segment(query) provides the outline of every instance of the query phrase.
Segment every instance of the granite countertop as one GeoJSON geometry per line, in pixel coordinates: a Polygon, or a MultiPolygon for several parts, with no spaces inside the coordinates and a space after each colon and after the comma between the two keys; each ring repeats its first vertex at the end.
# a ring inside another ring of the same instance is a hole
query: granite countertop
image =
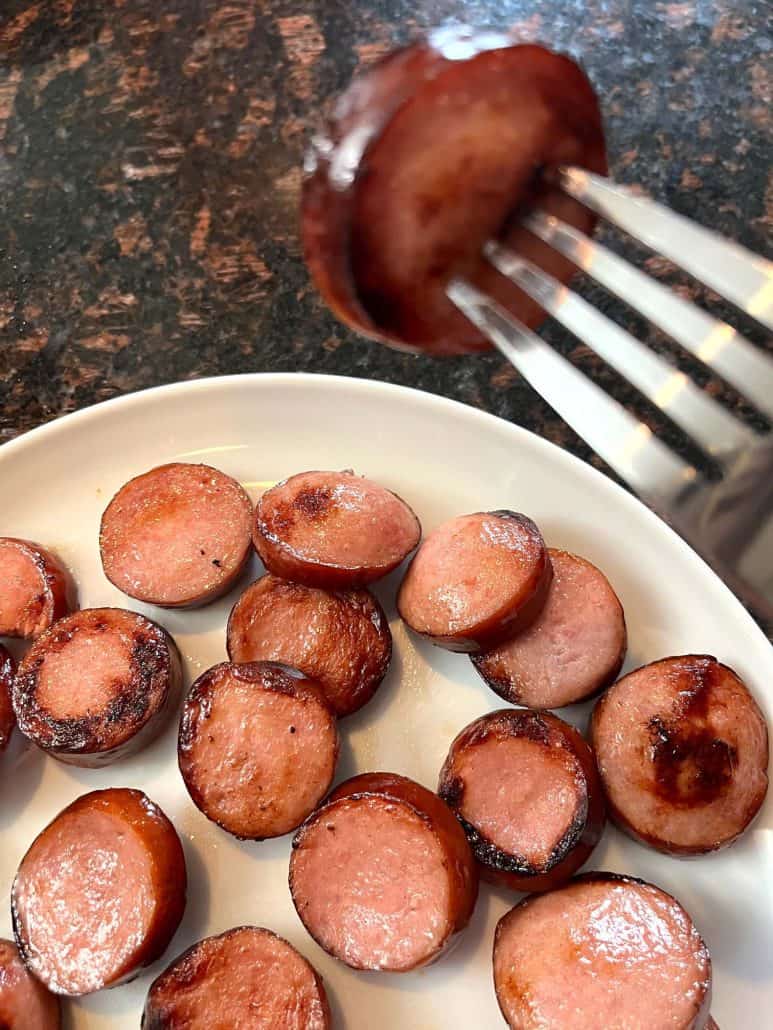
{"type": "MultiPolygon", "coordinates": [[[[0,28],[0,443],[60,414],[136,389],[182,379],[246,371],[291,370],[349,374],[413,385],[487,409],[587,457],[590,452],[499,356],[435,359],[402,354],[358,338],[331,318],[310,283],[300,255],[297,224],[301,156],[311,116],[321,101],[340,90],[355,70],[425,27],[456,20],[511,28],[579,56],[602,95],[613,174],[761,252],[766,249],[773,224],[772,146],[773,8],[764,0],[692,0],[670,3],[653,0],[419,0],[109,0],[4,0],[0,28]]],[[[689,444],[585,348],[564,332],[548,326],[543,335],[692,458],[689,444]]],[[[747,416],[741,400],[620,305],[583,283],[581,290],[747,416]]],[[[605,231],[613,247],[642,262],[653,274],[727,316],[729,310],[663,261],[605,231]]],[[[772,349],[758,329],[739,320],[752,339],[772,349]]]]}

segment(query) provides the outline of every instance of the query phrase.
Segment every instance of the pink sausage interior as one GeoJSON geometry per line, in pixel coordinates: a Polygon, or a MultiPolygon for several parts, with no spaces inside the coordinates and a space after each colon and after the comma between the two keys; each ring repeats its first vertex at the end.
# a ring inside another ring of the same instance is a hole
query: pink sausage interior
{"type": "Polygon", "coordinates": [[[437,952],[452,931],[449,877],[445,852],[425,821],[412,809],[381,796],[340,800],[302,830],[302,845],[293,852],[291,871],[292,890],[304,922],[318,943],[354,968],[408,970],[437,952]]]}
{"type": "Polygon", "coordinates": [[[116,699],[116,684],[127,684],[132,678],[132,651],[133,643],[130,633],[121,629],[119,617],[115,617],[111,632],[98,631],[83,618],[77,630],[62,648],[51,647],[45,652],[39,665],[36,697],[37,705],[46,711],[51,718],[60,720],[79,719],[95,713],[103,714],[116,699]]]}
{"type": "Polygon", "coordinates": [[[644,883],[599,881],[570,883],[566,888],[535,897],[510,912],[498,926],[494,954],[494,973],[499,1001],[509,1025],[520,1030],[539,1030],[544,1027],[566,1027],[575,1030],[598,1030],[603,1027],[631,1030],[651,1030],[655,1027],[692,1028],[702,1006],[710,980],[710,962],[707,950],[686,912],[666,893],[644,883]]]}
{"type": "Polygon", "coordinates": [[[19,931],[32,958],[32,969],[57,993],[76,994],[91,992],[120,977],[132,966],[151,925],[157,901],[153,881],[152,857],[128,822],[94,809],[86,811],[67,811],[38,837],[24,860],[15,887],[15,902],[20,924],[19,931]]]}
{"type": "Polygon", "coordinates": [[[591,563],[561,550],[549,549],[553,578],[544,608],[532,624],[509,641],[473,659],[480,672],[496,691],[508,700],[536,708],[555,708],[581,700],[609,683],[619,670],[625,652],[626,631],[622,607],[605,576],[591,563]]]}
{"type": "Polygon", "coordinates": [[[112,500],[103,517],[100,540],[104,567],[108,578],[125,593],[153,603],[172,605],[190,603],[215,592],[241,568],[249,549],[252,514],[251,504],[238,483],[219,471],[204,465],[172,464],[155,469],[128,482],[112,500]]]}
{"type": "Polygon", "coordinates": [[[566,749],[546,747],[544,743],[523,737],[491,738],[462,749],[455,762],[454,772],[464,783],[459,813],[492,843],[507,854],[521,856],[531,865],[538,867],[547,863],[555,847],[562,839],[578,814],[585,797],[584,778],[579,764],[566,749]]]}

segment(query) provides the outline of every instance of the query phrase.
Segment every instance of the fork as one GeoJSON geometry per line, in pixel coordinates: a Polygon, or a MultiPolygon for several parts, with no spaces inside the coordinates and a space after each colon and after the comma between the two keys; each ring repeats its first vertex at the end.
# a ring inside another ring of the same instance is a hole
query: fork
{"type": "MultiPolygon", "coordinates": [[[[682,536],[700,554],[751,611],[771,639],[773,635],[773,432],[759,433],[743,423],[678,370],[549,274],[493,239],[483,248],[486,259],[569,331],[583,341],[693,439],[721,470],[719,481],[710,480],[666,446],[650,429],[498,304],[464,279],[454,279],[447,288],[448,297],[515,367],[521,375],[635,493],[682,536]]],[[[773,361],[732,327],[696,307],[592,239],[551,215],[534,209],[521,220],[526,228],[640,313],[744,395],[769,421],[773,421],[773,361]]],[[[561,167],[556,172],[557,183],[572,197],[675,263],[764,326],[773,330],[773,264],[665,207],[603,177],[575,167],[561,167]]]]}

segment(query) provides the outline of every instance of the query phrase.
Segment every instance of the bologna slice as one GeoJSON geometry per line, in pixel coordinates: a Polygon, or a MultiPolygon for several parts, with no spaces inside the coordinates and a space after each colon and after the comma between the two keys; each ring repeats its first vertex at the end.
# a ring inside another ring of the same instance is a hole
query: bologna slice
{"type": "Polygon", "coordinates": [[[0,753],[5,750],[16,722],[11,701],[11,692],[15,669],[15,663],[13,658],[7,650],[0,644],[0,753]]]}
{"type": "Polygon", "coordinates": [[[708,1027],[712,977],[709,953],[689,915],[673,897],[656,887],[630,877],[591,872],[555,891],[526,898],[499,921],[495,936],[493,962],[495,991],[505,1020],[513,1030],[655,1030],[703,1030],[708,1027]]]}
{"type": "Polygon", "coordinates": [[[59,999],[34,977],[30,973],[22,961],[15,943],[0,938],[0,1026],[5,1030],[61,1030],[61,1011],[59,999]]]}
{"type": "Polygon", "coordinates": [[[643,667],[620,679],[597,703],[592,720],[592,738],[611,816],[626,832],[662,852],[686,855],[701,854],[730,844],[746,829],[762,805],[768,786],[768,732],[764,717],[745,685],[731,669],[707,655],[669,657],[643,667]]]}
{"type": "Polygon", "coordinates": [[[330,1012],[322,980],[308,961],[286,941],[269,930],[250,926],[242,926],[199,941],[176,959],[151,985],[143,1013],[142,1030],[256,1030],[327,1030],[331,1025],[330,1012]]]}
{"type": "Polygon", "coordinates": [[[550,548],[549,554],[553,572],[553,580],[542,611],[527,629],[493,650],[471,656],[475,668],[490,687],[506,701],[536,709],[556,708],[582,701],[609,686],[618,675],[626,653],[627,637],[623,610],[619,600],[603,573],[588,561],[568,552],[550,548]]]}
{"type": "Polygon", "coordinates": [[[253,509],[250,499],[237,481],[220,471],[204,464],[171,463],[153,469],[129,481],[115,495],[103,514],[100,531],[100,551],[105,575],[121,591],[134,599],[168,608],[201,606],[229,591],[249,559],[253,509]]]}
{"type": "Polygon", "coordinates": [[[607,172],[603,128],[597,99],[587,78],[573,60],[535,45],[516,45],[507,37],[446,28],[391,54],[355,78],[338,101],[324,131],[314,137],[303,188],[302,221],[305,257],[315,284],[336,315],[358,331],[397,346],[443,354],[486,349],[491,345],[461,316],[445,294],[449,282],[458,276],[470,280],[532,328],[546,317],[540,307],[487,265],[480,252],[488,238],[497,237],[565,282],[573,275],[575,266],[519,227],[518,213],[534,205],[589,233],[596,217],[559,190],[543,172],[559,164],[579,165],[603,175],[607,172]]]}
{"type": "Polygon", "coordinates": [[[529,625],[537,616],[545,603],[552,576],[550,560],[540,531],[532,520],[523,515],[509,511],[493,511],[460,516],[440,525],[425,539],[406,572],[398,594],[398,608],[401,616],[411,629],[438,645],[456,651],[476,651],[493,646],[529,625]]]}
{"type": "Polygon", "coordinates": [[[163,953],[182,919],[186,897],[186,871],[182,845],[170,821],[142,791],[125,788],[113,788],[86,793],[67,807],[38,835],[22,860],[12,887],[12,915],[16,940],[28,969],[53,992],[77,997],[129,980],[163,953]]]}
{"type": "Polygon", "coordinates": [[[46,630],[58,619],[75,607],[75,589],[68,572],[54,555],[36,543],[16,538],[0,537],[0,636],[34,639],[46,630]]]}
{"type": "Polygon", "coordinates": [[[405,777],[385,773],[367,773],[346,781],[335,790],[327,803],[306,821],[294,838],[290,866],[290,888],[296,909],[309,934],[330,954],[355,969],[400,972],[411,970],[437,959],[458,932],[468,924],[477,897],[478,877],[473,857],[463,830],[447,806],[432,792],[405,777]]]}
{"type": "Polygon", "coordinates": [[[182,679],[181,660],[173,639],[162,627],[138,613],[114,608],[83,609],[62,619],[36,640],[21,662],[14,681],[13,703],[20,730],[41,748],[62,761],[81,766],[100,766],[137,752],[157,736],[179,700],[182,679]]]}
{"type": "Polygon", "coordinates": [[[293,476],[265,492],[257,503],[253,539],[255,548],[270,573],[311,586],[330,589],[349,589],[361,587],[380,579],[394,569],[417,547],[421,534],[421,527],[415,514],[401,498],[373,481],[349,472],[311,471],[293,476]]]}
{"type": "Polygon", "coordinates": [[[205,672],[194,684],[185,701],[180,728],[178,751],[180,771],[196,807],[221,827],[241,839],[261,839],[280,836],[298,827],[330,790],[340,749],[336,721],[319,687],[296,670],[275,663],[259,662],[238,665],[225,662],[205,672]]]}
{"type": "Polygon", "coordinates": [[[333,592],[304,586],[267,574],[249,586],[236,603],[229,618],[227,632],[228,655],[233,662],[278,661],[299,669],[320,686],[328,703],[338,717],[353,713],[371,699],[386,674],[392,655],[392,639],[387,619],[377,600],[365,589],[333,592]]]}
{"type": "Polygon", "coordinates": [[[577,730],[550,714],[525,711],[505,710],[484,715],[465,728],[454,741],[440,775],[439,795],[455,811],[468,838],[484,879],[520,891],[548,891],[569,878],[587,859],[600,838],[605,820],[603,795],[592,752],[577,730]]]}

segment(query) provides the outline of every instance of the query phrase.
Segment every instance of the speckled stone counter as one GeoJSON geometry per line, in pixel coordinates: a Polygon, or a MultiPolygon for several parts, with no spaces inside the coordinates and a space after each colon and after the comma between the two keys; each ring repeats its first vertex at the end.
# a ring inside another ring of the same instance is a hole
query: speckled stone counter
{"type": "MultiPolygon", "coordinates": [[[[677,210],[702,220],[757,250],[766,251],[773,223],[772,131],[773,7],[765,0],[689,0],[672,4],[653,0],[431,0],[308,0],[4,0],[0,17],[0,442],[58,415],[125,392],[181,379],[246,371],[297,370],[364,376],[417,386],[487,409],[588,457],[588,450],[498,355],[440,360],[406,355],[360,339],[334,322],[311,286],[300,255],[297,218],[301,155],[317,105],[341,89],[355,69],[427,27],[455,20],[511,28],[575,54],[584,64],[602,95],[613,174],[622,182],[636,182],[677,210]]],[[[564,332],[548,326],[543,335],[692,458],[689,445],[595,357],[564,332]]],[[[730,312],[662,260],[606,231],[601,235],[660,278],[726,315],[730,312]]],[[[696,365],[622,306],[582,282],[584,293],[690,372],[696,365]]],[[[743,413],[743,404],[729,389],[698,371],[698,379],[743,413]]],[[[762,333],[740,320],[753,339],[770,348],[762,333]]]]}

